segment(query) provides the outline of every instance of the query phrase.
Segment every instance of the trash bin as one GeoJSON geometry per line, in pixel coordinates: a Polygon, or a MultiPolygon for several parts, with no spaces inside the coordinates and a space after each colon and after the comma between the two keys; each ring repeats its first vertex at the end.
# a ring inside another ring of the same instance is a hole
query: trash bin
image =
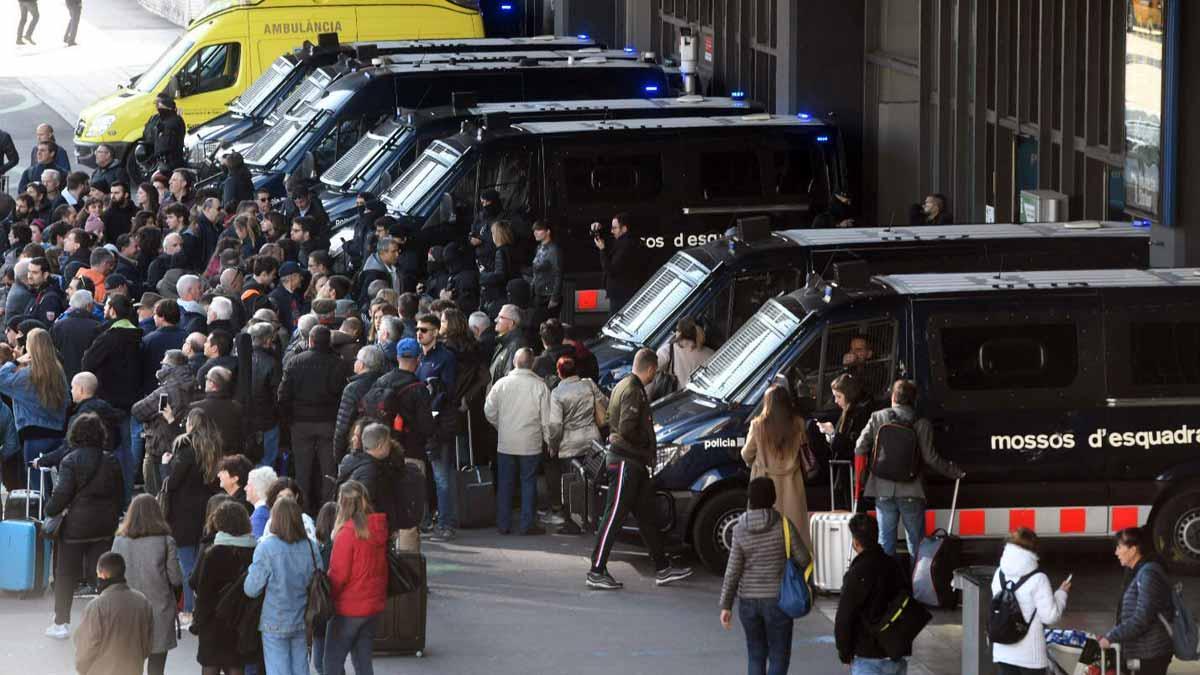
{"type": "Polygon", "coordinates": [[[993,566],[979,565],[959,568],[954,571],[952,587],[962,591],[962,625],[963,629],[961,671],[964,675],[992,675],[994,671],[992,661],[990,646],[987,636],[987,624],[992,596],[991,582],[997,568],[993,566]]]}

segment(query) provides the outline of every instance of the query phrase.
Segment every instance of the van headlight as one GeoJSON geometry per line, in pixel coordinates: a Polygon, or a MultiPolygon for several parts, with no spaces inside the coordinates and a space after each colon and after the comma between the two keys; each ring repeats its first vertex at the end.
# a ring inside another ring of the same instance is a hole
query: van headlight
{"type": "Polygon", "coordinates": [[[690,446],[672,444],[657,447],[655,467],[653,473],[657,474],[682,457],[688,452],[690,446]]]}
{"type": "Polygon", "coordinates": [[[100,136],[107,132],[115,121],[117,116],[110,114],[101,115],[90,121],[87,126],[84,135],[87,136],[100,136]]]}

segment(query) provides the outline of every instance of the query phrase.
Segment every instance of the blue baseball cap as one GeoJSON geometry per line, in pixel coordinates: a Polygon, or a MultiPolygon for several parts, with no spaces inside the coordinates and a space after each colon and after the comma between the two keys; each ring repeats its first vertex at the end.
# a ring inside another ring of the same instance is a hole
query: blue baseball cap
{"type": "Polygon", "coordinates": [[[398,358],[419,358],[422,353],[422,348],[415,338],[404,338],[397,343],[396,352],[398,358]]]}
{"type": "Polygon", "coordinates": [[[279,278],[281,279],[293,274],[301,274],[302,270],[296,262],[288,261],[283,263],[279,269],[279,278]]]}

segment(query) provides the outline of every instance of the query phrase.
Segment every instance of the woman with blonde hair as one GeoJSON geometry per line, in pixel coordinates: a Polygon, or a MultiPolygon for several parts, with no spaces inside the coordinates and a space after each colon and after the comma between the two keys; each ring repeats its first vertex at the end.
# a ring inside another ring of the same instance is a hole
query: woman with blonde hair
{"type": "MultiPolygon", "coordinates": [[[[165,516],[175,537],[184,577],[190,577],[196,562],[207,511],[207,503],[210,497],[219,492],[218,464],[221,457],[220,432],[212,418],[199,409],[187,413],[185,432],[176,439],[171,450],[163,455],[163,462],[167,467],[162,489],[167,507],[165,516]]],[[[181,623],[190,624],[194,600],[192,589],[188,585],[184,590],[184,610],[181,623]]],[[[174,416],[169,407],[163,413],[169,422],[174,422],[174,416]]]]}
{"type": "Polygon", "coordinates": [[[117,531],[111,550],[124,556],[126,564],[126,577],[129,587],[142,593],[149,602],[154,614],[153,630],[146,672],[150,675],[163,675],[168,651],[177,646],[175,627],[177,609],[176,590],[182,588],[184,580],[178,558],[175,542],[155,498],[142,493],[133,499],[117,531]]]}
{"type": "Polygon", "coordinates": [[[359,481],[349,480],[338,490],[338,509],[334,529],[333,550],[328,568],[335,613],[327,625],[325,638],[324,671],[325,675],[342,675],[348,654],[358,675],[373,675],[371,653],[378,620],[387,599],[388,575],[387,551],[388,528],[386,514],[372,512],[366,488],[359,481]]]}
{"type": "Polygon", "coordinates": [[[491,225],[491,235],[495,248],[492,267],[480,275],[480,282],[482,294],[481,302],[483,310],[493,317],[498,313],[507,296],[507,282],[519,276],[518,265],[514,259],[515,249],[515,237],[508,221],[498,220],[491,225]]]}
{"type": "MultiPolygon", "coordinates": [[[[22,347],[19,340],[14,353],[15,359],[0,366],[0,393],[11,399],[14,417],[26,462],[32,462],[61,444],[69,405],[69,388],[66,376],[48,331],[37,327],[29,332],[22,347]]],[[[32,489],[40,489],[40,474],[34,471],[32,489]]]]}
{"type": "Polygon", "coordinates": [[[794,410],[789,392],[781,386],[773,385],[764,392],[762,412],[752,420],[746,443],[741,452],[742,458],[751,469],[751,480],[763,476],[770,477],[775,486],[777,497],[774,508],[795,524],[808,550],[813,550],[809,530],[805,483],[805,476],[813,467],[809,465],[811,455],[803,417],[794,410]]]}
{"type": "Polygon", "coordinates": [[[679,319],[674,334],[671,339],[657,350],[658,362],[661,368],[669,368],[669,372],[675,377],[678,387],[683,388],[696,370],[710,359],[715,350],[704,345],[704,331],[689,316],[679,319]]]}

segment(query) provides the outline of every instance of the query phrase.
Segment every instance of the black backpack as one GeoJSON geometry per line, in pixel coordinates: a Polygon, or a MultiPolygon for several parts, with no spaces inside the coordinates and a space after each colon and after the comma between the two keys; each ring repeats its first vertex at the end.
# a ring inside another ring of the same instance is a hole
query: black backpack
{"type": "Polygon", "coordinates": [[[1014,644],[1021,641],[1029,631],[1032,615],[1029,621],[1025,620],[1015,593],[1028,579],[1040,573],[1041,569],[1036,569],[1014,582],[1006,579],[1003,573],[999,571],[1000,593],[992,598],[989,612],[988,635],[992,642],[998,644],[1014,644]]]}
{"type": "Polygon", "coordinates": [[[888,480],[900,482],[910,482],[917,478],[921,470],[921,455],[916,432],[913,425],[902,421],[893,414],[889,422],[881,426],[877,432],[871,458],[870,470],[872,475],[888,480]]]}

